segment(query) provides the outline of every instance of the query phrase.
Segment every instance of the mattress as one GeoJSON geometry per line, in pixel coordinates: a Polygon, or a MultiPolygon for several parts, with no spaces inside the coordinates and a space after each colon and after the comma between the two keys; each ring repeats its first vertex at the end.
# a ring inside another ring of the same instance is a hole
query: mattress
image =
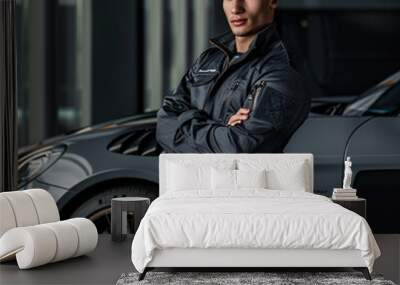
{"type": "Polygon", "coordinates": [[[141,222],[132,244],[132,261],[136,269],[141,273],[153,258],[155,250],[178,248],[205,249],[229,248],[234,249],[244,248],[249,249],[306,249],[359,250],[366,265],[371,273],[374,261],[381,254],[369,226],[365,219],[353,212],[333,202],[329,198],[311,193],[294,191],[255,189],[247,189],[228,193],[224,192],[219,195],[199,195],[198,191],[171,192],[165,194],[154,200],[141,222]]]}

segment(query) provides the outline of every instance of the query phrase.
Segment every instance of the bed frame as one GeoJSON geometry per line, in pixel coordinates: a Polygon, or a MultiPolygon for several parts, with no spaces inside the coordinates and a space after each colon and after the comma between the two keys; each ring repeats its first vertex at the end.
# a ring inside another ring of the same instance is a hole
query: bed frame
{"type": "MultiPolygon", "coordinates": [[[[239,271],[246,271],[246,269],[263,268],[338,268],[349,267],[362,272],[367,281],[372,279],[359,250],[301,249],[265,249],[243,248],[209,248],[205,249],[193,248],[168,248],[170,249],[155,250],[153,258],[149,263],[143,272],[139,276],[139,280],[143,280],[147,272],[156,268],[230,268],[239,271]]],[[[309,183],[305,190],[308,192],[313,192],[313,154],[198,154],[169,154],[161,154],[159,158],[159,175],[160,195],[167,191],[164,187],[167,178],[166,174],[167,164],[167,160],[182,159],[194,160],[201,159],[206,159],[211,165],[213,160],[218,159],[240,158],[275,159],[303,159],[307,162],[309,183]]]]}
{"type": "Polygon", "coordinates": [[[147,272],[156,268],[231,268],[240,271],[246,271],[246,269],[263,268],[326,268],[349,267],[362,272],[367,281],[372,279],[359,250],[342,250],[308,249],[242,249],[234,248],[218,249],[212,248],[208,249],[178,248],[172,248],[170,249],[156,250],[152,260],[145,269],[139,276],[139,280],[143,280],[147,272]]]}

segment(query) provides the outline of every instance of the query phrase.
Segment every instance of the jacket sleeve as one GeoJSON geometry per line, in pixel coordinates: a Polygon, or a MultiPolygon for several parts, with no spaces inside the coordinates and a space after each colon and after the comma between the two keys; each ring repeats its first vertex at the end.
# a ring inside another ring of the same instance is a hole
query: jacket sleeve
{"type": "MultiPolygon", "coordinates": [[[[189,145],[187,138],[188,134],[186,129],[188,124],[195,125],[201,122],[202,126],[206,124],[216,124],[218,123],[210,120],[204,123],[205,112],[192,107],[190,99],[191,95],[188,87],[191,80],[193,71],[197,69],[205,52],[203,52],[194,62],[191,67],[182,78],[174,92],[164,97],[160,108],[157,114],[156,139],[165,152],[198,152],[196,145],[189,145]]],[[[219,125],[223,125],[220,121],[219,125]]]]}
{"type": "MultiPolygon", "coordinates": [[[[307,105],[309,101],[305,100],[301,90],[296,94],[281,81],[263,89],[258,98],[257,103],[251,112],[248,119],[241,123],[234,126],[227,126],[224,122],[211,120],[205,111],[194,109],[189,109],[182,112],[177,115],[172,115],[166,111],[164,101],[164,106],[158,113],[159,123],[157,127],[157,139],[163,147],[167,147],[170,152],[215,153],[221,152],[228,153],[250,153],[254,152],[262,145],[265,152],[273,152],[277,150],[287,138],[288,130],[293,130],[294,126],[298,125],[299,121],[303,121],[308,110],[307,105]]],[[[178,100],[179,96],[174,99],[178,100]]]]}
{"type": "MultiPolygon", "coordinates": [[[[156,140],[166,152],[177,152],[176,148],[183,137],[181,133],[183,123],[194,118],[196,110],[191,108],[190,99],[190,93],[187,87],[188,82],[190,78],[191,68],[181,80],[176,89],[172,94],[165,96],[162,102],[162,105],[157,114],[156,140]]],[[[179,148],[183,153],[185,148],[183,143],[179,148]]]]}

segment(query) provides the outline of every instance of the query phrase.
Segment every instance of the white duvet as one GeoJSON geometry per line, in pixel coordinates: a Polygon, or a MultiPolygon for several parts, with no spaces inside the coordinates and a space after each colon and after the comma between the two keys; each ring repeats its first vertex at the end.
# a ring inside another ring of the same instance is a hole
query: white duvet
{"type": "Polygon", "coordinates": [[[218,196],[203,194],[199,196],[197,191],[174,192],[165,194],[154,200],[141,222],[132,244],[132,261],[136,269],[141,273],[151,260],[155,249],[176,248],[256,248],[349,249],[359,249],[367,267],[372,272],[374,260],[380,256],[380,252],[369,226],[364,218],[334,203],[327,197],[305,192],[250,189],[226,193],[222,193],[218,196]]]}

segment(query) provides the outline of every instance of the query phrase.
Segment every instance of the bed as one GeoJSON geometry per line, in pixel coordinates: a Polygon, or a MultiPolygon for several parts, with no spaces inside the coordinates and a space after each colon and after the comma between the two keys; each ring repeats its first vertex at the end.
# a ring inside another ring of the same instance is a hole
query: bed
{"type": "Polygon", "coordinates": [[[143,279],[147,271],[156,268],[211,267],[236,268],[241,270],[245,268],[296,267],[351,267],[362,271],[365,277],[370,280],[374,261],[381,254],[366,219],[332,202],[329,198],[319,195],[313,194],[313,154],[174,154],[166,153],[159,156],[159,174],[160,196],[154,200],[140,224],[132,244],[132,262],[140,274],[139,279],[143,279]]]}

